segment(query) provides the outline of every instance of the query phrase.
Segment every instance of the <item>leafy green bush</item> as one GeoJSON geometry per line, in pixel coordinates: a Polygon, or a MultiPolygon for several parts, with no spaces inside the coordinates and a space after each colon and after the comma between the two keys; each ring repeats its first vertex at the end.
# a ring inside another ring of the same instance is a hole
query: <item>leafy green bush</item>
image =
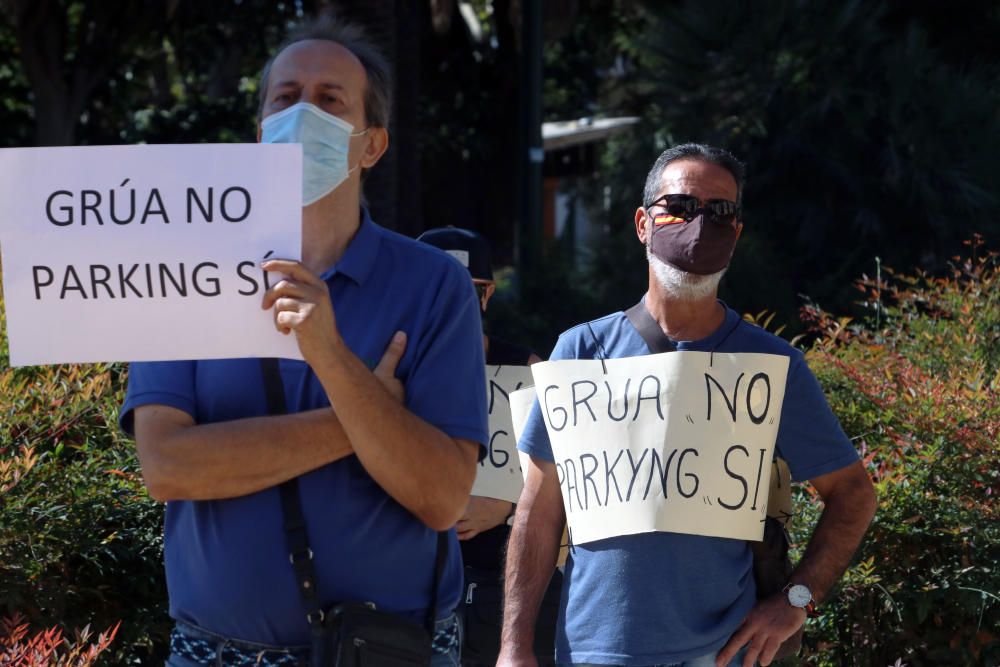
{"type": "MultiPolygon", "coordinates": [[[[803,655],[805,664],[824,665],[931,665],[1000,665],[1000,510],[996,499],[1000,492],[1000,275],[996,255],[977,256],[982,241],[975,239],[971,259],[956,259],[950,277],[891,275],[889,281],[865,279],[858,284],[874,314],[865,324],[835,318],[813,306],[803,310],[819,336],[807,356],[844,428],[856,443],[879,491],[879,509],[854,566],[846,573],[838,596],[825,605],[825,614],[810,626],[803,655]]],[[[804,490],[798,501],[806,516],[795,524],[798,531],[811,531],[821,506],[804,490]]]]}
{"type": "Polygon", "coordinates": [[[10,369],[4,321],[0,319],[0,532],[0,617],[21,613],[32,626],[49,628],[110,627],[122,622],[115,642],[101,656],[104,662],[115,664],[148,664],[162,660],[170,625],[166,610],[166,595],[162,566],[162,506],[147,498],[132,445],[118,430],[115,418],[124,393],[125,367],[117,365],[58,366],[10,369]]]}
{"type": "MultiPolygon", "coordinates": [[[[1000,511],[995,500],[1000,490],[1000,275],[996,255],[982,256],[979,240],[972,243],[973,258],[956,260],[950,277],[892,275],[888,281],[864,279],[859,284],[871,316],[865,323],[836,318],[813,306],[803,309],[816,337],[807,355],[847,433],[854,439],[879,490],[880,508],[855,564],[845,575],[838,594],[824,604],[824,616],[811,624],[800,660],[808,665],[1000,665],[1000,571],[1000,511]]],[[[111,627],[122,621],[116,641],[100,655],[112,664],[153,664],[163,659],[169,627],[162,571],[162,507],[148,498],[142,485],[133,448],[117,429],[116,416],[124,390],[124,367],[115,364],[9,369],[5,336],[0,339],[0,616],[22,613],[34,627],[111,627]]],[[[575,308],[596,308],[595,290],[587,290],[559,311],[526,314],[539,335],[546,319],[570,319],[575,308]]],[[[803,516],[794,524],[796,543],[803,544],[821,509],[817,499],[803,488],[796,502],[803,516]]],[[[559,288],[556,274],[532,284],[539,292],[559,288]]],[[[512,314],[501,306],[498,321],[512,314]]]]}

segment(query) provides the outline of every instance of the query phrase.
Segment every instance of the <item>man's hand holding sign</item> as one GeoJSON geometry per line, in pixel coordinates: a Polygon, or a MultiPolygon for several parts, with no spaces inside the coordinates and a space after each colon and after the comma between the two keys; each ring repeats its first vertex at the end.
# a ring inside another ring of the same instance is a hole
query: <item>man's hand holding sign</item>
{"type": "Polygon", "coordinates": [[[375,166],[387,148],[391,90],[388,65],[359,29],[327,19],[301,27],[261,71],[258,144],[13,149],[0,151],[4,277],[12,361],[16,364],[131,360],[128,392],[120,413],[121,427],[133,434],[149,495],[167,502],[164,545],[171,614],[176,618],[169,664],[272,663],[274,657],[316,664],[356,646],[349,631],[325,621],[360,616],[363,627],[399,631],[364,635],[390,653],[457,661],[456,609],[462,586],[461,559],[453,527],[465,508],[478,454],[486,442],[484,357],[478,303],[464,271],[444,256],[374,223],[361,200],[361,173],[375,166]],[[367,600],[364,614],[335,605],[367,600]]]}

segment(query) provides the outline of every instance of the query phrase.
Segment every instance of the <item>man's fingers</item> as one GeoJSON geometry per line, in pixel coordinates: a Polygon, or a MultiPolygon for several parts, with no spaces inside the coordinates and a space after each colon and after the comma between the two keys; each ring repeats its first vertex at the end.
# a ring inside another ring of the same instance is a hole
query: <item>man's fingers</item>
{"type": "Polygon", "coordinates": [[[280,332],[287,334],[296,329],[301,325],[306,316],[297,310],[284,310],[282,311],[277,311],[274,319],[276,327],[280,332]]]}
{"type": "Polygon", "coordinates": [[[300,299],[305,298],[310,287],[304,283],[299,282],[287,279],[283,279],[269,288],[264,294],[261,305],[262,309],[268,309],[274,305],[275,301],[283,297],[300,299]]]}
{"type": "Polygon", "coordinates": [[[741,667],[754,667],[757,663],[758,659],[761,655],[767,641],[767,637],[759,632],[754,635],[752,642],[749,645],[741,667]]]}
{"type": "Polygon", "coordinates": [[[753,632],[748,617],[738,629],[719,653],[716,658],[716,663],[717,667],[726,667],[738,652],[749,640],[752,636],[753,632]]]}
{"type": "Polygon", "coordinates": [[[763,667],[769,666],[781,645],[781,641],[777,637],[772,635],[765,644],[759,656],[758,661],[763,667]]]}
{"type": "Polygon", "coordinates": [[[407,339],[406,334],[402,331],[397,331],[392,338],[382,357],[374,370],[375,375],[389,379],[394,377],[398,363],[405,352],[407,339]]]}
{"type": "Polygon", "coordinates": [[[300,262],[292,260],[276,259],[270,259],[264,261],[261,266],[263,270],[270,272],[276,272],[284,274],[293,280],[317,286],[325,284],[320,278],[303,266],[300,262]]]}

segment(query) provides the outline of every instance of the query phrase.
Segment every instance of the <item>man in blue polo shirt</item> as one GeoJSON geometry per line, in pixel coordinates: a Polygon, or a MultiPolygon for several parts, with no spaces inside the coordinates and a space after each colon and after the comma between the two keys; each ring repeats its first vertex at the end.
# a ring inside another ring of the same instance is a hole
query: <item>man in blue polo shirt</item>
{"type": "Polygon", "coordinates": [[[464,510],[474,477],[477,457],[487,437],[484,364],[478,299],[465,271],[443,252],[376,226],[361,204],[361,173],[374,165],[387,149],[390,87],[387,64],[357,29],[322,21],[297,32],[262,71],[259,139],[265,142],[295,142],[304,145],[303,259],[266,261],[262,267],[274,276],[261,307],[273,310],[275,327],[296,338],[305,361],[280,360],[279,368],[289,415],[269,416],[260,360],[244,359],[133,364],[121,422],[134,435],[149,495],[166,502],[165,555],[171,615],[176,621],[168,665],[298,664],[307,654],[311,631],[287,547],[278,484],[297,477],[321,608],[340,602],[373,602],[378,609],[422,622],[431,604],[438,531],[447,531],[447,550],[438,588],[433,664],[457,665],[457,626],[453,612],[462,590],[461,558],[453,526],[464,510]]]}
{"type": "MultiPolygon", "coordinates": [[[[632,320],[665,335],[675,350],[766,353],[790,357],[776,448],[797,480],[809,480],[825,502],[825,510],[804,554],[781,593],[757,600],[750,543],[740,540],[665,532],[640,533],[575,545],[566,566],[557,639],[557,662],[564,663],[640,666],[669,664],[696,667],[769,665],[780,644],[796,632],[846,568],[874,513],[876,501],[871,483],[851,443],[840,428],[801,352],[774,336],[743,321],[737,313],[717,299],[717,288],[742,229],[739,206],[744,167],[728,152],[698,144],[686,144],[666,150],[649,171],[642,205],[635,214],[636,233],[648,250],[648,291],[632,317],[622,311],[571,329],[561,336],[550,359],[593,359],[641,356],[651,352],[632,320]]],[[[556,557],[565,515],[551,447],[537,400],[518,446],[531,457],[508,549],[503,647],[498,665],[534,665],[531,647],[535,611],[556,557]]]]}

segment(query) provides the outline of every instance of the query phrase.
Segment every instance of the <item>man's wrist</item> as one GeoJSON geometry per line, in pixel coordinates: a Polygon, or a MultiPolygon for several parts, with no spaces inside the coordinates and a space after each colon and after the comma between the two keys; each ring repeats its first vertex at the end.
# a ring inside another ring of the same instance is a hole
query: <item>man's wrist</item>
{"type": "Polygon", "coordinates": [[[788,582],[780,593],[791,607],[803,610],[808,618],[814,618],[820,616],[820,612],[817,609],[817,602],[811,590],[807,585],[793,582],[788,582]]]}

